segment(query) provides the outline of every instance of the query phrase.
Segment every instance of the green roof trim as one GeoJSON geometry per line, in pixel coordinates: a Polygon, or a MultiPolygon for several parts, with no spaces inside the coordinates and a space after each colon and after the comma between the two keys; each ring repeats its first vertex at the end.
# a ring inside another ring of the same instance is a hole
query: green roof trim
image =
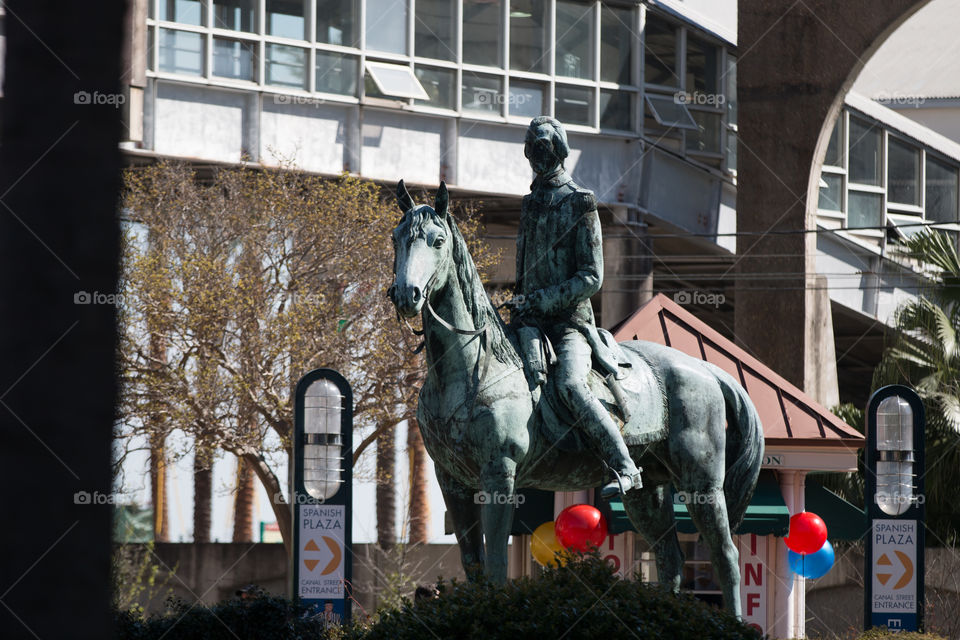
{"type": "MultiPolygon", "coordinates": [[[[786,536],[789,526],[789,512],[785,504],[774,472],[764,469],[760,475],[757,486],[742,523],[735,533],[741,534],[752,533],[760,535],[786,536]]],[[[598,505],[607,518],[610,533],[618,534],[627,531],[636,531],[626,514],[623,504],[617,499],[611,501],[606,508],[602,505],[598,505]]],[[[696,529],[689,515],[686,505],[675,501],[673,506],[678,531],[682,533],[696,533],[696,529]]]]}
{"type": "Polygon", "coordinates": [[[833,492],[825,488],[817,481],[808,476],[805,485],[805,506],[806,510],[819,515],[824,521],[827,526],[829,540],[860,540],[869,529],[865,512],[833,492]]]}

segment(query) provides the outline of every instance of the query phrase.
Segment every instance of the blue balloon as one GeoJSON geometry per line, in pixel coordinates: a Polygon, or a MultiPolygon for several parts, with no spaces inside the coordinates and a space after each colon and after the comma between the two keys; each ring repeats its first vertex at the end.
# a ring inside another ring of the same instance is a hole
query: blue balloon
{"type": "Polygon", "coordinates": [[[811,554],[800,554],[788,549],[788,560],[791,570],[799,575],[812,579],[819,578],[829,572],[835,561],[835,553],[831,544],[828,539],[818,552],[811,554]]]}

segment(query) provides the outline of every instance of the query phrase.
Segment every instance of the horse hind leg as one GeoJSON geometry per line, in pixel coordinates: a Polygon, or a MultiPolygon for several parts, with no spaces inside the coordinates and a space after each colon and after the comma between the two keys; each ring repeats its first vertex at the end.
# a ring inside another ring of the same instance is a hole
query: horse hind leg
{"type": "Polygon", "coordinates": [[[475,491],[458,480],[439,466],[435,465],[436,475],[442,491],[446,507],[451,516],[461,556],[461,563],[468,578],[473,579],[484,571],[485,558],[480,506],[475,498],[475,491]]]}
{"type": "Polygon", "coordinates": [[[669,498],[670,494],[665,485],[658,486],[644,486],[640,489],[628,492],[622,498],[628,516],[638,531],[653,549],[656,559],[658,582],[677,593],[680,588],[684,558],[678,540],[673,506],[669,498]]]}
{"type": "Polygon", "coordinates": [[[709,548],[713,567],[717,570],[726,608],[740,618],[741,616],[739,554],[731,536],[724,494],[721,487],[704,492],[699,492],[693,495],[686,505],[696,527],[709,548]]]}

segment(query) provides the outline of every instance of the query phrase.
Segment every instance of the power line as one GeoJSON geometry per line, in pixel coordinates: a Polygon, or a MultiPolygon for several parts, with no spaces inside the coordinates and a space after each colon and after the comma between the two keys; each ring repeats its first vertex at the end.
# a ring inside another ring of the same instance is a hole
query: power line
{"type": "MultiPolygon", "coordinates": [[[[628,234],[604,234],[604,238],[617,239],[633,239],[641,242],[663,238],[691,238],[695,237],[710,238],[768,236],[775,235],[780,236],[789,235],[868,231],[887,231],[894,229],[912,227],[935,228],[942,226],[958,226],[958,221],[946,222],[935,221],[931,222],[922,222],[901,223],[894,225],[884,225],[843,228],[833,228],[819,227],[810,229],[751,231],[723,232],[698,232],[664,233],[652,232],[640,237],[628,234]]],[[[516,235],[489,234],[483,236],[488,239],[516,239],[516,235]]]]}

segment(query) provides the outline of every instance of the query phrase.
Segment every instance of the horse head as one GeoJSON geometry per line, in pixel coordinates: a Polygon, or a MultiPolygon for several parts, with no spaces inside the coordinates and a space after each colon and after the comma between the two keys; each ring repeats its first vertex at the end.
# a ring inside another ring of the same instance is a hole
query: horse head
{"type": "Polygon", "coordinates": [[[445,183],[440,183],[433,208],[427,205],[415,205],[402,180],[397,185],[397,200],[403,215],[392,236],[395,251],[394,270],[394,281],[387,293],[399,313],[406,317],[412,317],[420,313],[427,298],[441,280],[444,270],[451,265],[450,249],[452,245],[448,217],[448,193],[445,183]]]}

